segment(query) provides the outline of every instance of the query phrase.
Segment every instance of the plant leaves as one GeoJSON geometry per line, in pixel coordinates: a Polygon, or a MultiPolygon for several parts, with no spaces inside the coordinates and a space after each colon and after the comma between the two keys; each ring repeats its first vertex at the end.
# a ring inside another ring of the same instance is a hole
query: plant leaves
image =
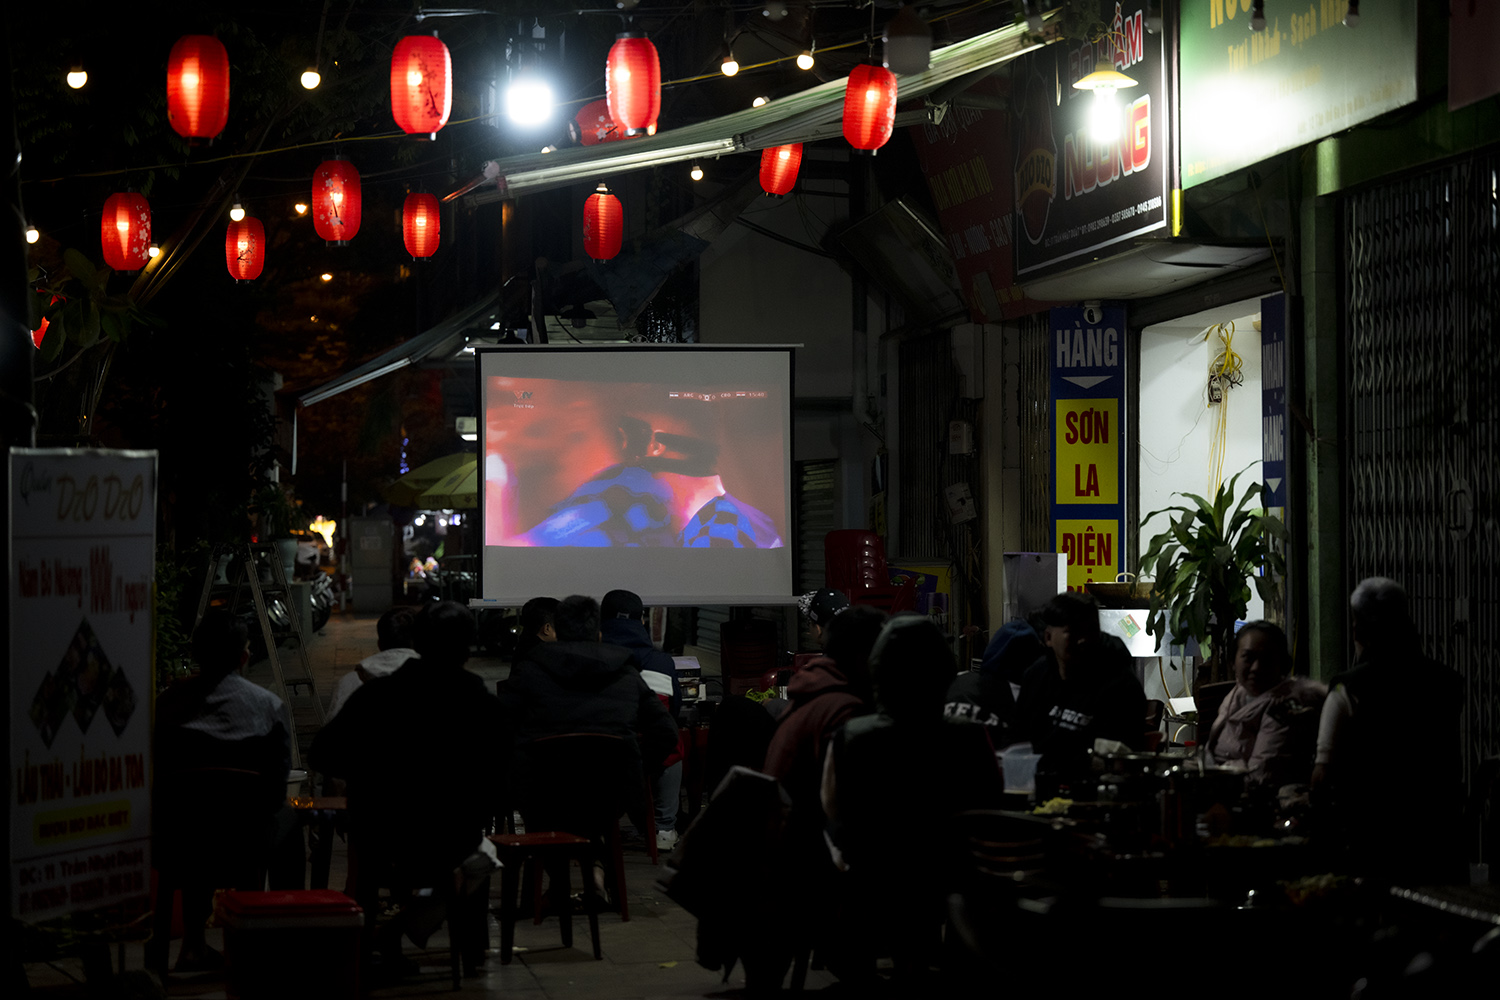
{"type": "Polygon", "coordinates": [[[66,248],[63,253],[64,264],[68,271],[86,288],[92,290],[103,287],[98,268],[80,251],[73,248],[66,248]]]}

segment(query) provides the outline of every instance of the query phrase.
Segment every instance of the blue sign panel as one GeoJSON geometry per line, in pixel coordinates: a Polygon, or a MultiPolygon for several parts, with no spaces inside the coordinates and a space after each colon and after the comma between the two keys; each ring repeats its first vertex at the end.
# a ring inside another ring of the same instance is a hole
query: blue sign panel
{"type": "Polygon", "coordinates": [[[1262,442],[1262,460],[1265,491],[1264,502],[1265,507],[1283,507],[1287,504],[1286,457],[1286,429],[1287,407],[1286,384],[1286,299],[1283,293],[1261,299],[1261,314],[1262,442]]]}

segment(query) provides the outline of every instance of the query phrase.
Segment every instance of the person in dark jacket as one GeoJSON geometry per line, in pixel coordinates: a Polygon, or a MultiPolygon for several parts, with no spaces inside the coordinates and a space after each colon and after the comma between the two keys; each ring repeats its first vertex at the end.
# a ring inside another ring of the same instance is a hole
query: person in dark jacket
{"type": "Polygon", "coordinates": [[[1427,657],[1410,614],[1407,592],[1394,579],[1374,577],[1360,581],[1350,596],[1350,621],[1355,653],[1354,667],[1332,678],[1320,720],[1312,788],[1317,811],[1355,872],[1402,884],[1430,884],[1462,879],[1464,850],[1458,841],[1462,800],[1460,720],[1464,701],[1463,681],[1454,670],[1427,657]]]}
{"type": "MultiPolygon", "coordinates": [[[[478,675],[464,669],[474,635],[474,620],[469,610],[454,601],[425,604],[412,622],[412,641],[419,656],[389,675],[368,680],[353,693],[341,711],[319,731],[308,754],[311,767],[348,782],[350,846],[357,849],[357,865],[351,876],[355,898],[372,907],[381,886],[401,896],[415,890],[452,884],[454,870],[475,853],[503,798],[503,769],[494,765],[494,748],[505,744],[504,726],[498,704],[478,675]]],[[[471,968],[482,958],[482,945],[472,941],[464,946],[464,963],[471,968]]],[[[391,932],[382,945],[389,956],[399,945],[399,936],[391,932]]]]}
{"type": "Polygon", "coordinates": [[[819,797],[824,755],[829,742],[847,721],[870,711],[872,694],[868,668],[869,656],[884,624],[886,615],[871,606],[852,606],[843,610],[828,622],[824,653],[795,673],[789,681],[789,706],[780,718],[765,757],[763,772],[781,781],[791,802],[782,839],[783,857],[778,866],[788,885],[794,885],[805,904],[790,908],[774,925],[759,927],[754,948],[743,952],[748,988],[758,991],[781,983],[798,947],[814,946],[826,960],[842,946],[835,934],[825,933],[837,925],[837,874],[822,839],[827,820],[819,797]]]}
{"type": "MultiPolygon", "coordinates": [[[[177,968],[184,971],[215,967],[223,960],[205,944],[205,927],[216,888],[258,889],[270,856],[275,817],[285,804],[290,748],[284,703],[276,695],[243,677],[238,671],[249,661],[248,628],[226,610],[210,610],[193,633],[191,650],[201,672],[172,684],[156,701],[154,740],[157,770],[153,861],[167,880],[182,886],[184,933],[177,968]]],[[[151,968],[166,970],[168,930],[158,922],[148,953],[151,968]]]]}
{"type": "Polygon", "coordinates": [[[1118,639],[1100,632],[1097,603],[1086,594],[1067,590],[1050,600],[1041,612],[1048,655],[1038,659],[1026,673],[1017,703],[1017,735],[1044,758],[1038,762],[1038,796],[1044,784],[1067,784],[1085,779],[1095,739],[1115,740],[1135,750],[1143,744],[1145,726],[1145,692],[1134,674],[1130,653],[1118,639]]]}
{"type": "Polygon", "coordinates": [[[1009,677],[1016,673],[1017,663],[1021,673],[1042,655],[1043,647],[1035,631],[1023,619],[1006,623],[994,633],[983,654],[979,671],[962,671],[949,688],[943,714],[948,718],[976,722],[989,728],[992,744],[998,749],[1011,745],[1015,723],[1015,701],[1009,677]]]}
{"type": "Polygon", "coordinates": [[[899,615],[886,622],[869,659],[877,712],[850,720],[832,740],[823,775],[822,801],[830,821],[830,837],[847,869],[848,922],[857,929],[846,936],[868,949],[862,958],[834,971],[856,989],[874,976],[873,950],[894,956],[899,977],[920,976],[934,955],[943,918],[948,872],[938,863],[914,863],[909,848],[914,824],[941,858],[949,857],[960,811],[997,807],[1003,798],[1003,780],[985,728],[943,718],[944,697],[956,671],[948,640],[927,616],[899,615]]]}
{"type": "MultiPolygon", "coordinates": [[[[639,595],[627,590],[617,589],[605,594],[600,607],[600,627],[602,642],[629,650],[632,664],[666,707],[674,720],[679,718],[682,700],[681,688],[672,656],[654,645],[645,623],[645,608],[639,595]]],[[[659,850],[671,850],[677,841],[677,823],[685,750],[680,732],[678,742],[661,763],[660,773],[653,779],[652,792],[655,809],[656,842],[659,850]]]]}
{"type": "Polygon", "coordinates": [[[501,690],[501,702],[517,742],[511,770],[516,800],[530,825],[534,814],[547,812],[570,792],[538,769],[535,762],[556,750],[556,745],[542,746],[549,738],[577,734],[596,734],[620,738],[621,750],[609,764],[609,775],[598,775],[613,802],[597,804],[599,816],[614,809],[616,818],[643,789],[644,775],[657,770],[677,743],[677,728],[665,707],[631,663],[630,650],[600,643],[600,607],[591,597],[576,595],[564,599],[555,611],[556,642],[536,644],[501,690]]]}

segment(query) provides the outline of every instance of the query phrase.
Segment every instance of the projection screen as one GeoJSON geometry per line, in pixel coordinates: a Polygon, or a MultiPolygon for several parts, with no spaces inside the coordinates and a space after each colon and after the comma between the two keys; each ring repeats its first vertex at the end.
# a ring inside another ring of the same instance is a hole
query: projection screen
{"type": "Polygon", "coordinates": [[[791,448],[792,348],[708,347],[692,345],[516,346],[477,351],[483,434],[480,441],[483,601],[516,606],[535,596],[601,595],[613,588],[633,589],[649,605],[785,604],[792,600],[791,448]]]}

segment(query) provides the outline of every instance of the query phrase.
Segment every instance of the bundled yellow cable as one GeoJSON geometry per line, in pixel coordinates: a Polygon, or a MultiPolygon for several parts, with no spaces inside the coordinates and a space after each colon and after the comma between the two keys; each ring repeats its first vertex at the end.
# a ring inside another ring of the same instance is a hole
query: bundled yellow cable
{"type": "Polygon", "coordinates": [[[1217,402],[1219,409],[1211,428],[1209,459],[1209,480],[1207,496],[1216,496],[1222,483],[1222,474],[1227,442],[1228,391],[1231,387],[1243,383],[1242,360],[1232,347],[1235,325],[1232,321],[1227,324],[1218,324],[1210,330],[1219,337],[1222,347],[1209,366],[1208,405],[1212,406],[1217,402]],[[1217,389],[1218,399],[1213,398],[1217,389]]]}

